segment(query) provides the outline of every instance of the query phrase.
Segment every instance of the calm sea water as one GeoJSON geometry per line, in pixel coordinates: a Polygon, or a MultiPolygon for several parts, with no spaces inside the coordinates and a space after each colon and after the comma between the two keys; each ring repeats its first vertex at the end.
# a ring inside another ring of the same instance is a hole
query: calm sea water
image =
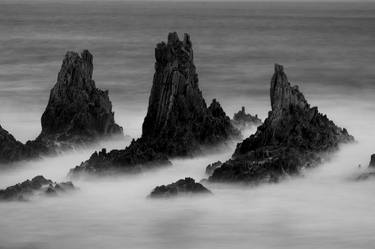
{"type": "MultiPolygon", "coordinates": [[[[39,199],[26,203],[0,203],[0,248],[267,248],[373,248],[375,227],[374,198],[375,181],[353,182],[350,177],[359,173],[358,164],[367,165],[371,153],[375,153],[375,109],[374,104],[375,84],[375,4],[345,3],[251,3],[93,2],[66,2],[0,1],[0,124],[22,141],[33,138],[40,132],[40,119],[66,51],[88,49],[94,54],[94,78],[98,87],[109,90],[117,122],[124,126],[125,132],[135,137],[140,135],[142,122],[145,115],[154,69],[154,46],[167,38],[168,32],[189,33],[192,39],[201,88],[207,102],[216,97],[230,116],[243,105],[252,113],[257,113],[264,119],[269,109],[269,83],[275,62],[283,64],[291,82],[298,84],[311,104],[316,105],[339,125],[344,126],[356,137],[358,143],[344,147],[319,169],[307,172],[303,178],[291,179],[280,184],[250,188],[222,185],[209,186],[216,195],[208,198],[188,198],[166,201],[151,201],[144,198],[154,186],[171,182],[186,176],[193,176],[198,180],[204,177],[204,167],[210,162],[229,158],[234,149],[229,149],[221,153],[188,160],[175,160],[173,167],[136,176],[96,180],[81,180],[76,183],[81,189],[73,195],[50,199],[39,199]]],[[[87,159],[93,150],[101,147],[120,148],[126,146],[126,142],[106,142],[90,150],[67,153],[56,158],[46,158],[40,161],[22,163],[21,168],[0,173],[1,188],[41,173],[55,180],[64,180],[68,169],[87,159]]]]}

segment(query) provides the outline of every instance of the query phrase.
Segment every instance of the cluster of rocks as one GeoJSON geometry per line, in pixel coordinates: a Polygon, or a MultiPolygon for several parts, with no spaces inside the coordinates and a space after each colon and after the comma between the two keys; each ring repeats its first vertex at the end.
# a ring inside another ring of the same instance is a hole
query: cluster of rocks
{"type": "MultiPolygon", "coordinates": [[[[142,169],[171,164],[169,158],[191,156],[200,152],[201,148],[218,144],[241,136],[239,130],[252,126],[258,126],[256,133],[239,143],[231,159],[223,163],[219,161],[207,166],[206,171],[211,182],[244,182],[249,183],[276,182],[286,175],[294,175],[300,173],[301,169],[314,166],[322,160],[322,153],[336,150],[341,143],[347,143],[355,140],[346,130],[338,127],[315,107],[311,107],[297,86],[291,86],[282,66],[276,64],[270,87],[271,110],[263,124],[257,115],[253,116],[245,111],[244,107],[230,119],[215,98],[208,107],[199,87],[191,40],[187,33],[181,41],[176,33],[169,33],[167,42],[160,42],[155,49],[155,70],[147,113],[142,126],[142,136],[124,149],[95,152],[89,159],[69,172],[74,176],[83,173],[106,174],[112,172],[138,172],[142,169]]],[[[96,88],[92,75],[93,71],[93,58],[89,51],[85,50],[80,54],[67,51],[55,84],[51,91],[48,104],[41,118],[42,130],[37,138],[24,144],[18,141],[8,132],[0,126],[0,164],[37,157],[41,155],[93,142],[100,138],[123,134],[122,128],[115,123],[111,102],[107,92],[96,88]]],[[[24,200],[36,192],[52,194],[74,189],[72,182],[57,184],[40,176],[34,178],[0,191],[0,200],[24,200]]],[[[191,178],[185,178],[171,184],[156,187],[151,193],[149,197],[171,197],[179,194],[212,193],[202,185],[191,178]]],[[[369,167],[375,167],[375,155],[373,155],[369,167]]]]}
{"type": "Polygon", "coordinates": [[[196,182],[195,181],[194,179],[187,177],[188,178],[178,180],[177,182],[172,183],[168,185],[164,185],[158,186],[153,190],[149,196],[149,197],[154,198],[164,198],[175,197],[179,195],[203,194],[211,194],[211,191],[210,191],[201,184],[196,182]]]}
{"type": "Polygon", "coordinates": [[[75,52],[67,52],[64,59],[55,85],[51,91],[49,101],[41,119],[42,130],[39,136],[33,141],[29,141],[25,144],[18,141],[10,134],[0,126],[0,162],[7,163],[37,157],[43,154],[53,153],[58,150],[70,148],[75,145],[83,145],[91,143],[101,138],[106,137],[123,134],[122,128],[115,123],[111,102],[108,96],[108,91],[103,91],[97,88],[92,78],[93,68],[93,57],[89,51],[85,50],[80,55],[75,52]]]}
{"type": "Polygon", "coordinates": [[[182,42],[176,33],[169,33],[167,43],[162,42],[157,45],[155,51],[155,72],[149,102],[147,114],[143,122],[141,138],[132,142],[128,147],[122,150],[115,150],[108,152],[94,153],[89,160],[71,170],[71,174],[88,173],[94,173],[117,169],[122,171],[135,170],[146,167],[169,163],[168,158],[190,156],[198,152],[202,146],[211,146],[230,139],[240,137],[240,133],[232,124],[230,119],[225,113],[218,101],[214,99],[208,108],[198,84],[198,77],[194,63],[192,45],[189,35],[185,34],[182,42]]]}
{"type": "Polygon", "coordinates": [[[219,168],[215,169],[209,180],[215,182],[245,182],[249,183],[270,182],[276,182],[282,177],[286,175],[294,175],[300,173],[300,170],[305,167],[312,167],[321,161],[321,153],[333,151],[337,149],[340,143],[347,143],[355,140],[346,130],[338,127],[324,115],[318,112],[317,107],[310,107],[303,95],[299,90],[297,86],[291,86],[281,65],[275,65],[275,71],[271,81],[270,95],[272,108],[263,124],[259,126],[256,133],[237,145],[237,147],[231,159],[224,163],[219,168]]]}
{"type": "Polygon", "coordinates": [[[258,126],[263,123],[262,122],[261,119],[259,119],[257,114],[254,116],[248,113],[246,113],[245,108],[246,107],[242,107],[241,110],[234,114],[232,121],[232,123],[237,129],[242,130],[255,126],[258,126]]]}
{"type": "Polygon", "coordinates": [[[27,180],[23,182],[6,188],[7,189],[0,190],[0,201],[26,201],[32,196],[36,194],[57,195],[57,194],[74,190],[75,188],[72,182],[67,182],[57,183],[43,177],[40,175],[35,177],[31,180],[27,180]]]}

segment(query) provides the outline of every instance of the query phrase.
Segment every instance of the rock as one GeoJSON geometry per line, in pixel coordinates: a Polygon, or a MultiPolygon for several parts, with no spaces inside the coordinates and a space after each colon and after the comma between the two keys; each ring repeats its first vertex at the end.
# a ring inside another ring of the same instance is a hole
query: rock
{"type": "Polygon", "coordinates": [[[140,171],[145,168],[149,169],[151,168],[171,165],[171,163],[166,155],[162,153],[155,152],[155,150],[141,139],[133,140],[129,146],[123,150],[113,150],[107,153],[104,148],[100,153],[96,152],[86,161],[70,170],[69,175],[71,177],[77,176],[83,173],[90,174],[107,174],[123,172],[128,173],[135,173],[140,171]]]}
{"type": "Polygon", "coordinates": [[[198,84],[198,77],[194,63],[194,59],[192,45],[189,35],[185,33],[183,41],[180,41],[176,33],[169,33],[167,43],[162,42],[158,44],[155,50],[155,72],[149,102],[148,111],[143,124],[142,131],[142,138],[148,140],[158,152],[164,153],[170,156],[185,156],[190,155],[203,145],[212,145],[226,140],[234,136],[239,136],[239,133],[233,126],[218,102],[214,99],[208,109],[198,84]]]}
{"type": "Polygon", "coordinates": [[[67,52],[63,61],[55,86],[52,88],[48,104],[41,118],[42,131],[38,139],[51,141],[55,143],[66,142],[76,144],[90,142],[103,137],[122,134],[122,128],[115,123],[111,102],[108,96],[108,91],[104,91],[96,88],[94,80],[92,80],[93,66],[93,57],[88,50],[84,50],[80,55],[75,52],[67,52]]]}
{"type": "Polygon", "coordinates": [[[182,194],[211,194],[211,191],[210,191],[201,184],[200,183],[196,183],[194,179],[187,177],[188,178],[178,180],[178,181],[168,185],[164,185],[158,186],[153,190],[149,196],[149,197],[154,198],[162,198],[175,197],[182,194]]]}
{"type": "Polygon", "coordinates": [[[149,100],[148,110],[142,128],[142,136],[123,150],[115,150],[101,155],[94,153],[89,160],[71,170],[71,174],[86,172],[92,173],[110,171],[117,169],[123,171],[132,171],[147,167],[170,164],[168,158],[190,156],[200,151],[200,147],[216,145],[229,139],[241,136],[239,132],[231,123],[230,119],[225,113],[219,103],[214,99],[208,108],[206,104],[198,85],[198,78],[193,59],[193,50],[189,35],[185,34],[183,41],[180,41],[176,33],[169,33],[167,43],[159,43],[155,50],[155,72],[149,100]]]}
{"type": "Polygon", "coordinates": [[[371,157],[369,165],[369,167],[375,167],[375,154],[372,154],[371,157]]]}
{"type": "Polygon", "coordinates": [[[253,126],[257,126],[261,124],[262,123],[261,119],[258,118],[258,115],[253,116],[250,114],[246,113],[245,108],[246,107],[242,107],[242,109],[233,115],[232,123],[237,129],[241,130],[252,127],[253,126]]]}
{"type": "Polygon", "coordinates": [[[301,169],[305,167],[311,167],[318,164],[321,160],[321,153],[334,151],[338,149],[339,144],[351,142],[355,139],[345,130],[338,127],[324,115],[318,112],[317,107],[310,107],[303,95],[299,90],[297,86],[291,86],[281,65],[275,65],[275,72],[272,78],[270,93],[272,109],[263,124],[259,126],[256,133],[237,145],[237,147],[231,159],[215,170],[209,180],[216,182],[222,181],[231,182],[231,181],[238,182],[257,183],[262,182],[276,182],[286,175],[292,175],[299,174],[301,169]]]}
{"type": "Polygon", "coordinates": [[[372,154],[371,157],[370,162],[368,167],[365,171],[355,178],[357,180],[367,180],[369,178],[375,177],[375,170],[374,172],[375,166],[375,154],[372,154]]]}
{"type": "Polygon", "coordinates": [[[64,192],[76,189],[71,182],[61,183],[57,184],[48,179],[44,178],[44,177],[40,175],[35,177],[31,180],[27,180],[23,182],[9,187],[3,190],[0,190],[0,201],[15,201],[13,200],[23,201],[28,200],[28,198],[37,193],[56,194],[60,192],[64,192]]]}
{"type": "Polygon", "coordinates": [[[222,166],[223,163],[220,161],[216,161],[218,162],[215,162],[211,164],[209,164],[206,168],[206,173],[207,175],[211,175],[214,171],[216,169],[222,166]]]}
{"type": "Polygon", "coordinates": [[[19,160],[23,158],[27,158],[27,154],[25,146],[20,142],[15,139],[11,134],[0,126],[0,163],[8,163],[14,161],[19,160]]]}
{"type": "Polygon", "coordinates": [[[115,135],[122,135],[122,128],[115,123],[111,102],[108,96],[108,91],[103,91],[95,87],[95,83],[92,79],[93,67],[92,62],[93,58],[89,51],[85,50],[80,54],[73,52],[67,52],[64,59],[59,73],[57,78],[57,82],[51,91],[49,101],[41,119],[42,130],[40,135],[34,140],[23,144],[15,139],[12,135],[0,127],[0,162],[6,163],[33,158],[46,154],[53,154],[58,150],[69,149],[75,145],[80,145],[92,143],[101,138],[108,137],[115,135]]]}

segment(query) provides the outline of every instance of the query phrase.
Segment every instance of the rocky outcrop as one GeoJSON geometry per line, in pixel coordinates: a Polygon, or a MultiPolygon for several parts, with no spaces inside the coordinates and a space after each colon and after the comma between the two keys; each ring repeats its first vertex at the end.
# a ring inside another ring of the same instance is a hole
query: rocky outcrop
{"type": "Polygon", "coordinates": [[[34,140],[23,144],[15,140],[13,136],[0,127],[0,162],[10,162],[37,157],[43,154],[53,153],[57,150],[70,148],[74,145],[79,145],[91,143],[101,138],[116,135],[122,135],[122,128],[115,123],[111,102],[108,96],[108,91],[103,91],[97,88],[93,79],[92,81],[93,65],[93,58],[89,51],[85,50],[80,54],[73,52],[67,52],[64,59],[59,73],[57,78],[57,82],[51,91],[49,101],[41,119],[42,130],[40,135],[34,140]]]}
{"type": "Polygon", "coordinates": [[[168,43],[162,42],[158,44],[155,50],[155,72],[149,101],[148,110],[142,128],[142,135],[139,139],[123,150],[115,150],[97,157],[95,153],[89,160],[72,170],[72,174],[84,171],[89,172],[101,172],[105,169],[119,168],[119,170],[139,168],[137,164],[143,166],[170,162],[166,159],[172,157],[190,156],[198,152],[202,146],[215,145],[228,139],[240,136],[239,130],[235,129],[218,102],[214,99],[208,108],[206,104],[198,85],[198,78],[195,66],[192,45],[189,35],[185,34],[184,38],[181,42],[176,33],[169,33],[168,38],[168,43]]]}
{"type": "Polygon", "coordinates": [[[217,168],[221,167],[223,163],[220,161],[216,161],[218,162],[215,162],[211,164],[209,164],[206,168],[206,174],[208,175],[212,175],[212,174],[217,168]]]}
{"type": "Polygon", "coordinates": [[[55,195],[59,193],[70,191],[75,189],[74,185],[70,182],[56,183],[40,175],[35,177],[31,180],[27,180],[23,182],[9,187],[3,190],[0,190],[0,201],[25,201],[29,199],[33,195],[38,194],[46,194],[51,195],[51,194],[55,195]]]}
{"type": "Polygon", "coordinates": [[[25,157],[26,156],[25,145],[18,141],[7,131],[0,126],[0,163],[7,163],[18,160],[25,157]]]}
{"type": "Polygon", "coordinates": [[[258,118],[258,115],[253,116],[250,114],[246,113],[245,108],[246,107],[242,107],[241,110],[234,114],[232,121],[233,125],[238,129],[241,130],[252,127],[253,126],[257,126],[261,124],[262,123],[261,119],[258,118]]]}
{"type": "Polygon", "coordinates": [[[321,161],[321,153],[337,150],[340,143],[346,143],[355,140],[346,130],[338,127],[324,115],[318,112],[318,107],[310,107],[303,95],[299,90],[297,86],[291,86],[281,65],[275,65],[275,72],[272,78],[270,91],[271,105],[272,109],[263,124],[259,126],[256,133],[248,138],[238,145],[231,159],[226,162],[219,168],[215,170],[209,180],[212,181],[237,181],[254,183],[265,182],[274,182],[286,175],[291,175],[298,174],[303,167],[312,167],[321,161]]]}
{"type": "Polygon", "coordinates": [[[210,191],[201,184],[200,183],[196,183],[194,179],[188,177],[188,178],[178,180],[178,181],[168,185],[164,185],[158,186],[153,190],[149,196],[149,197],[154,198],[165,198],[174,197],[182,195],[201,194],[211,194],[211,191],[210,191]]]}
{"type": "Polygon", "coordinates": [[[93,57],[89,51],[85,50],[80,55],[75,52],[67,52],[63,61],[55,86],[52,88],[48,104],[41,118],[42,131],[38,139],[56,142],[80,143],[91,142],[98,138],[114,135],[122,134],[122,128],[115,123],[111,102],[108,96],[108,91],[103,91],[97,88],[92,78],[93,68],[93,57]]]}
{"type": "Polygon", "coordinates": [[[226,115],[218,102],[214,99],[208,108],[207,107],[198,84],[198,77],[194,63],[194,59],[192,45],[188,34],[184,34],[184,38],[181,42],[176,33],[169,33],[167,43],[162,42],[158,44],[155,50],[155,72],[149,102],[148,111],[143,124],[142,137],[150,141],[155,149],[170,156],[185,156],[190,154],[203,144],[214,144],[225,140],[234,135],[238,135],[238,131],[231,125],[230,120],[226,115]]]}
{"type": "Polygon", "coordinates": [[[375,154],[372,154],[371,157],[369,165],[369,167],[375,168],[375,154]]]}

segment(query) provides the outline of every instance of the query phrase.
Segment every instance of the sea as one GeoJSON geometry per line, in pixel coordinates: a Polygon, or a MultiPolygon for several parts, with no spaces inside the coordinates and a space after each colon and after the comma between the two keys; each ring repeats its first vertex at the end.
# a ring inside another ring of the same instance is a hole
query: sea
{"type": "MultiPolygon", "coordinates": [[[[41,131],[40,118],[48,102],[50,90],[55,83],[65,52],[87,49],[94,55],[94,79],[98,88],[109,90],[116,121],[128,136],[125,140],[104,141],[91,147],[63,153],[59,155],[21,163],[0,170],[0,189],[41,174],[55,181],[68,181],[68,170],[88,159],[95,150],[125,148],[132,138],[138,138],[147,109],[154,70],[154,49],[159,42],[166,41],[169,32],[177,32],[182,40],[184,32],[191,35],[200,88],[208,104],[216,98],[230,117],[244,105],[247,112],[266,118],[270,109],[269,89],[275,63],[282,64],[291,84],[298,86],[311,106],[315,106],[338,125],[347,129],[356,139],[355,143],[343,146],[319,167],[306,171],[299,177],[290,177],[277,184],[265,184],[257,186],[244,186],[229,184],[210,184],[206,186],[213,192],[212,196],[185,197],[165,200],[150,200],[147,196],[155,186],[170,183],[185,177],[192,177],[199,181],[205,177],[205,166],[217,160],[225,161],[230,158],[238,140],[223,148],[193,158],[172,160],[173,166],[133,175],[78,179],[73,182],[79,189],[73,193],[53,198],[37,196],[26,202],[0,203],[0,249],[72,249],[153,248],[208,249],[212,248],[297,249],[348,249],[375,248],[375,178],[356,182],[355,177],[364,172],[375,149],[375,2],[254,2],[114,1],[0,0],[0,125],[22,142],[35,138],[41,131]]],[[[256,132],[255,126],[243,136],[256,132]]]]}

